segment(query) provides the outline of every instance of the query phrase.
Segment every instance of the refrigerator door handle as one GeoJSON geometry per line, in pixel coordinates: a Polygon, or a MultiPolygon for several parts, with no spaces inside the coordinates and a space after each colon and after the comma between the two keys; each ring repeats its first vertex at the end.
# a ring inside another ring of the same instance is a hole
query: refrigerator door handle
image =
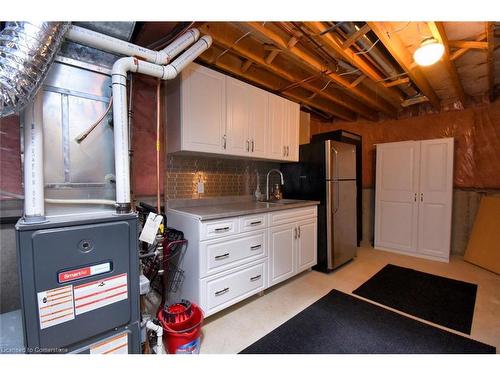
{"type": "Polygon", "coordinates": [[[338,152],[336,148],[332,145],[332,148],[334,152],[335,156],[335,176],[334,174],[333,179],[338,179],[339,177],[339,171],[338,156],[338,152]]]}
{"type": "Polygon", "coordinates": [[[339,208],[340,203],[339,194],[339,189],[340,191],[338,184],[340,183],[337,181],[333,181],[334,185],[335,192],[335,197],[333,205],[333,214],[334,216],[337,212],[339,208]],[[337,186],[335,186],[336,183],[337,186]]]}

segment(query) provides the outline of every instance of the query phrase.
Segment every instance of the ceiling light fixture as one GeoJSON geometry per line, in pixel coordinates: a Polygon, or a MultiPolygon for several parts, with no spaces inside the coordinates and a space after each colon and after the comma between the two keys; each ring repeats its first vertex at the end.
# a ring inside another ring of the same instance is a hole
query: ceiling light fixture
{"type": "Polygon", "coordinates": [[[414,53],[413,56],[416,63],[421,66],[428,66],[433,64],[437,62],[442,56],[444,52],[444,48],[443,44],[439,43],[435,38],[431,37],[423,39],[419,47],[414,53]]]}

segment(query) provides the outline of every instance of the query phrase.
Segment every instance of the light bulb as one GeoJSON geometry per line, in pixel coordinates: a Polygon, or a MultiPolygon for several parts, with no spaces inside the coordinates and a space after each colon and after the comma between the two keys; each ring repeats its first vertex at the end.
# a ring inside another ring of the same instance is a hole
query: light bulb
{"type": "Polygon", "coordinates": [[[415,51],[413,56],[416,63],[421,66],[427,66],[431,65],[435,63],[440,59],[444,52],[444,46],[435,39],[433,38],[428,38],[423,40],[419,48],[415,51]]]}

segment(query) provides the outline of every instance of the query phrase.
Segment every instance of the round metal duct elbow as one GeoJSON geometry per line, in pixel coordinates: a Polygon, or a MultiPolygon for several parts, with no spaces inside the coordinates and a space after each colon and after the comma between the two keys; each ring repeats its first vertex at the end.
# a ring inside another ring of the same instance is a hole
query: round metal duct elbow
{"type": "Polygon", "coordinates": [[[25,105],[31,101],[42,83],[61,45],[64,36],[70,24],[69,22],[6,22],[4,29],[0,31],[0,117],[4,117],[20,111],[25,105]]]}

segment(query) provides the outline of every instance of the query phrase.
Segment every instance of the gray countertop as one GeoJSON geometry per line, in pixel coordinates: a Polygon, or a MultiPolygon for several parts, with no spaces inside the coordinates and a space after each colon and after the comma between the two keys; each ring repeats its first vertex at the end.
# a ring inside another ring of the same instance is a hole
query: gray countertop
{"type": "Polygon", "coordinates": [[[214,201],[213,204],[207,204],[205,203],[197,206],[192,204],[168,209],[169,212],[173,212],[190,215],[202,221],[207,220],[219,219],[231,217],[249,215],[296,208],[318,205],[320,202],[316,201],[283,199],[283,200],[272,203],[252,201],[242,201],[218,202],[214,201]]]}

